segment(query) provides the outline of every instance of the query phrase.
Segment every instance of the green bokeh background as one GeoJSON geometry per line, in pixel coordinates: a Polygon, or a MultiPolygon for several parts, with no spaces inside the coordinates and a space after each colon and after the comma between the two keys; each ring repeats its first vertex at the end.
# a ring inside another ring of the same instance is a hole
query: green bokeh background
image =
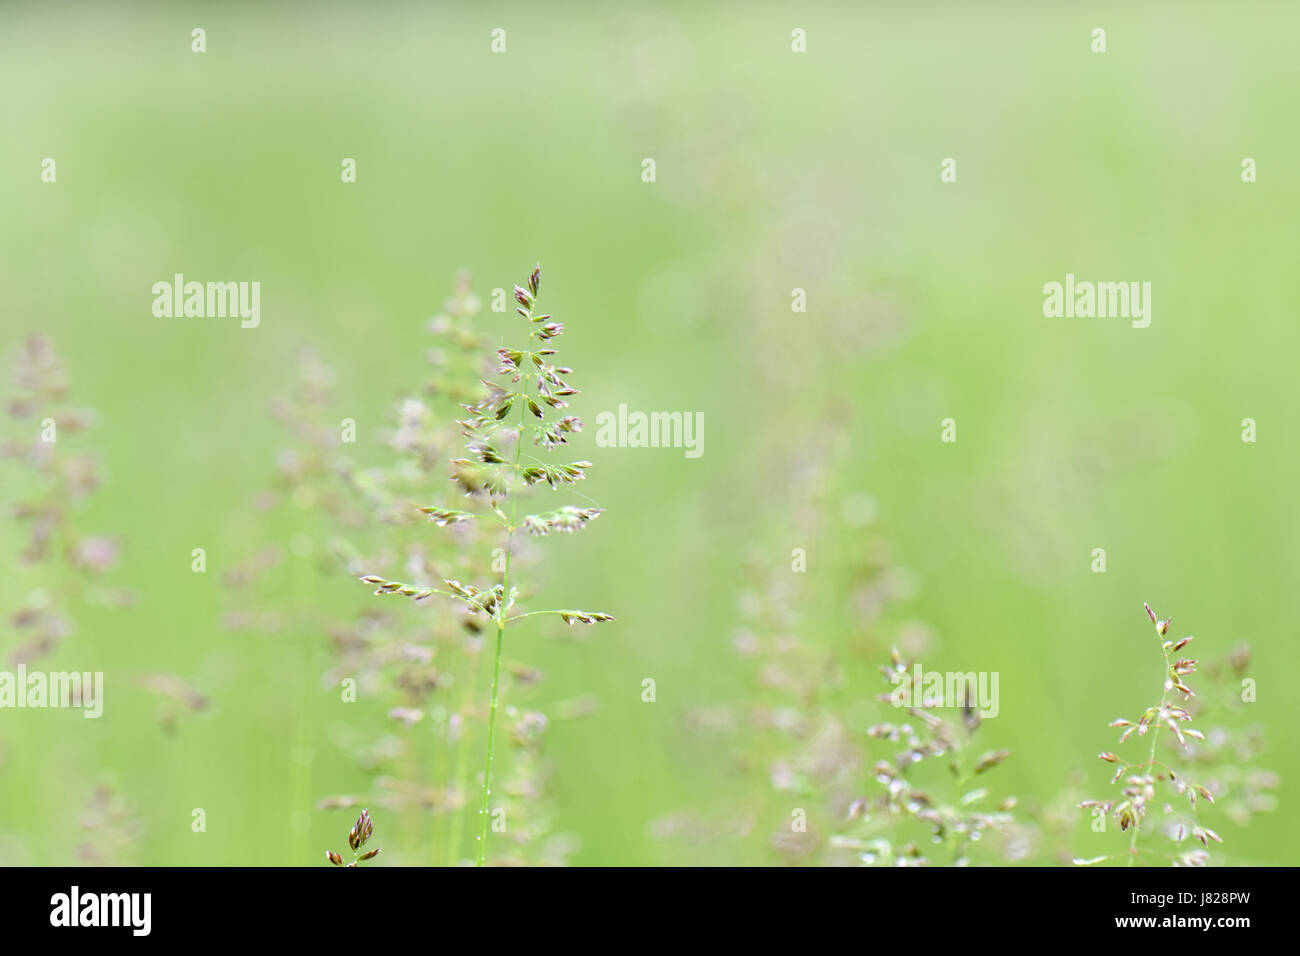
{"type": "MultiPolygon", "coordinates": [[[[48,332],[68,363],[74,399],[99,413],[84,443],[101,452],[109,480],[81,520],[123,538],[118,580],[140,594],[126,612],[87,611],[49,668],[105,669],[110,684],[103,720],[57,711],[0,713],[0,862],[70,863],[80,810],[96,781],[113,781],[143,825],[122,861],[169,864],[314,864],[347,830],[348,813],[307,809],[306,831],[293,838],[293,691],[323,658],[319,633],[260,638],[222,631],[218,574],[191,574],[190,549],[206,547],[210,569],[297,531],[290,517],[266,521],[251,507],[285,441],[265,410],[307,345],[338,370],[337,415],[359,422],[358,457],[376,459],[394,400],[424,375],[425,321],[465,266],[482,294],[520,279],[539,258],[587,421],[606,408],[704,411],[706,454],[586,447],[602,521],[551,551],[546,589],[568,606],[609,608],[620,620],[579,645],[520,631],[512,653],[546,671],[541,705],[590,692],[602,702],[594,718],[554,725],[548,744],[560,828],[581,836],[580,864],[662,864],[685,859],[680,846],[654,838],[649,821],[684,809],[723,816],[764,780],[738,776],[712,740],[682,731],[693,709],[742,701],[750,683],[730,644],[745,555],[756,548],[776,565],[809,550],[809,631],[851,662],[847,704],[878,692],[867,675],[890,622],[864,638],[848,604],[856,532],[835,520],[845,496],[867,491],[879,506],[875,527],[919,586],[897,617],[924,621],[936,637],[932,666],[1001,672],[1001,715],[982,732],[1013,752],[1001,782],[1030,805],[1049,800],[1080,765],[1101,785],[1093,754],[1112,744],[1106,722],[1149,702],[1160,666],[1140,604],[1147,599],[1207,654],[1250,639],[1259,691],[1252,717],[1270,729],[1265,765],[1282,773],[1281,809],[1244,829],[1220,825],[1236,858],[1300,863],[1290,810],[1300,764],[1294,721],[1297,442],[1295,268],[1300,202],[1300,135],[1293,3],[1068,5],[1029,4],[609,5],[5,5],[0,12],[0,348],[9,355],[32,329],[48,332]],[[152,317],[150,286],[173,275],[262,282],[262,326],[152,317]],[[843,446],[821,481],[828,529],[813,542],[791,540],[785,504],[766,481],[774,458],[794,458],[838,422],[843,446]],[[1043,318],[1041,287],[1065,276],[1153,283],[1153,322],[1043,318]],[[184,674],[213,696],[214,711],[163,734],[150,698],[112,680],[154,670],[184,674]],[[357,159],[358,183],[340,183],[341,158],[357,159]],[[507,29],[508,53],[489,52],[492,28],[507,29]],[[41,158],[57,159],[58,183],[40,182],[41,158]],[[190,832],[192,807],[207,809],[208,833],[190,832]],[[1259,182],[1241,183],[1242,157],[1257,159],[1259,182]],[[957,158],[958,182],[939,182],[943,158],[957,158]],[[1090,573],[1092,548],[1107,549],[1108,572],[1090,573]],[[944,417],[957,420],[958,443],[938,441],[944,417]],[[792,28],[807,30],[808,53],[790,52],[792,28]],[[658,703],[641,703],[642,678],[656,678],[658,703]],[[789,311],[794,287],[807,289],[808,312],[789,311]],[[1258,443],[1240,441],[1244,417],[1258,421],[1258,443]],[[207,53],[190,52],[193,27],[206,29],[207,53]],[[1089,51],[1096,26],[1107,29],[1107,53],[1089,51]],[[640,181],[644,157],[657,160],[657,182],[640,181]]],[[[312,684],[311,797],[362,787],[364,779],[332,741],[338,693],[312,684]]],[[[304,583],[303,603],[349,614],[367,595],[344,577],[304,583]]],[[[773,861],[760,836],[707,850],[712,862],[773,861]]],[[[6,614],[41,580],[10,560],[0,591],[6,614]]],[[[0,553],[16,556],[21,537],[4,524],[0,553]]],[[[486,313],[485,328],[504,333],[514,315],[486,313]]],[[[23,480],[5,468],[5,496],[23,480]]]]}

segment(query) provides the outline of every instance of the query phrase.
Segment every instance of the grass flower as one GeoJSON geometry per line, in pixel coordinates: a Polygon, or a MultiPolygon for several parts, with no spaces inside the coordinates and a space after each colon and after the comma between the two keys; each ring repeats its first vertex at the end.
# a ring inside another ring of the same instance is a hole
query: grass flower
{"type": "Polygon", "coordinates": [[[27,543],[17,563],[40,579],[41,586],[31,591],[10,621],[23,640],[10,654],[13,663],[29,663],[51,654],[74,631],[77,613],[85,607],[124,607],[133,601],[132,593],[105,582],[121,551],[116,538],[88,532],[79,525],[79,511],[102,484],[98,456],[77,446],[80,438],[94,425],[94,413],[69,403],[67,373],[49,338],[36,334],[28,338],[15,359],[12,391],[5,409],[22,430],[0,443],[0,457],[16,462],[25,469],[29,482],[15,481],[12,515],[26,530],[27,543]]]}
{"type": "Polygon", "coordinates": [[[463,524],[485,521],[497,528],[500,581],[479,584],[446,577],[439,586],[403,582],[372,574],[360,577],[380,595],[396,595],[422,603],[436,596],[458,603],[464,613],[496,632],[487,723],[487,737],[480,802],[477,865],[485,864],[505,633],[509,625],[528,617],[552,614],[568,624],[593,624],[614,620],[610,613],[572,609],[534,610],[511,614],[520,592],[511,575],[521,533],[533,536],[575,532],[600,515],[601,508],[566,506],[533,514],[519,514],[521,494],[543,483],[553,490],[585,479],[590,461],[549,462],[523,450],[531,437],[531,446],[547,453],[565,445],[583,428],[579,418],[562,413],[577,392],[567,381],[573,370],[557,363],[553,341],[564,332],[563,325],[538,309],[541,273],[538,266],[529,276],[525,285],[513,288],[518,311],[528,335],[516,346],[496,349],[495,380],[482,380],[484,391],[476,401],[461,405],[467,415],[458,421],[466,454],[451,461],[453,483],[475,510],[468,511],[437,504],[419,509],[434,525],[454,531],[463,524]]]}
{"type": "MultiPolygon", "coordinates": [[[[1138,742],[1145,756],[1133,761],[1113,749],[1100,752],[1098,758],[1114,768],[1110,784],[1123,784],[1119,795],[1108,799],[1087,799],[1078,806],[1115,822],[1128,837],[1128,848],[1122,853],[1073,860],[1080,866],[1124,859],[1129,867],[1150,859],[1179,866],[1205,866],[1210,861],[1209,846],[1224,842],[1220,834],[1201,819],[1201,810],[1233,792],[1239,816],[1272,808],[1266,792],[1271,782],[1267,776],[1248,775],[1228,760],[1226,742],[1236,736],[1221,727],[1205,731],[1193,724],[1198,716],[1197,694],[1187,681],[1201,663],[1186,652],[1194,637],[1168,638],[1172,619],[1160,618],[1149,605],[1143,604],[1164,657],[1162,691],[1159,700],[1132,719],[1121,717],[1110,722],[1110,726],[1119,730],[1118,744],[1138,742]],[[1161,833],[1173,844],[1169,851],[1152,847],[1149,841],[1161,833]],[[1174,753],[1167,755],[1158,746],[1163,742],[1174,753]],[[1187,849],[1189,841],[1201,844],[1187,849]],[[1242,785],[1229,788],[1227,781],[1242,785]]],[[[1244,670],[1250,654],[1239,649],[1235,653],[1238,675],[1244,670]]],[[[1236,752],[1249,760],[1258,748],[1247,747],[1236,752]]]]}
{"type": "Polygon", "coordinates": [[[381,853],[382,847],[362,852],[364,846],[373,834],[373,823],[367,810],[363,809],[356,822],[351,829],[348,836],[348,844],[352,854],[352,860],[345,864],[343,856],[339,853],[334,851],[326,851],[328,861],[337,866],[356,867],[361,863],[373,859],[381,853]]]}

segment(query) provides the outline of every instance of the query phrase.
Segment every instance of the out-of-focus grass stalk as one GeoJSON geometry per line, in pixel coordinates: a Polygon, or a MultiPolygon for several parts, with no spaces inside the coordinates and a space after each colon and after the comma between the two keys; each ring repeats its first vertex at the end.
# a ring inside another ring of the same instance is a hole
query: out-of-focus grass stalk
{"type": "MultiPolygon", "coordinates": [[[[289,823],[290,843],[288,859],[294,861],[294,865],[304,865],[309,851],[307,840],[310,816],[310,732],[308,710],[308,684],[315,672],[313,648],[315,643],[300,623],[310,615],[314,606],[315,577],[308,557],[294,554],[292,539],[289,547],[293,559],[292,584],[296,626],[294,630],[294,638],[305,641],[300,649],[291,644],[292,669],[297,675],[294,731],[290,750],[292,789],[292,797],[289,823]]],[[[297,534],[305,533],[301,530],[302,522],[297,522],[297,534]]]]}
{"type": "MultiPolygon", "coordinates": [[[[458,728],[456,763],[454,775],[456,797],[460,798],[468,789],[468,772],[471,736],[467,725],[468,721],[464,711],[469,705],[475,686],[478,669],[477,664],[479,657],[477,652],[472,657],[465,689],[461,715],[463,724],[458,728]]],[[[452,867],[460,863],[460,846],[464,825],[465,806],[456,809],[452,816],[447,852],[447,864],[452,867]]]]}

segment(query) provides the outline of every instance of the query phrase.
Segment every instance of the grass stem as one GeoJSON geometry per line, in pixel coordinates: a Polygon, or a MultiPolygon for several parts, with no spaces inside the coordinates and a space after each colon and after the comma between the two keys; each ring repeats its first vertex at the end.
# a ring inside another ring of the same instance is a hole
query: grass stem
{"type": "MultiPolygon", "coordinates": [[[[486,843],[488,828],[488,809],[494,748],[494,735],[499,693],[500,674],[505,630],[507,621],[505,614],[510,602],[510,569],[513,550],[513,537],[517,516],[517,497],[512,496],[510,526],[507,532],[506,548],[501,600],[496,613],[498,625],[489,713],[487,747],[480,813],[478,844],[476,866],[484,866],[486,859],[486,843]]],[[[521,402],[521,420],[516,444],[514,465],[518,467],[522,448],[528,403],[521,402]]]]}

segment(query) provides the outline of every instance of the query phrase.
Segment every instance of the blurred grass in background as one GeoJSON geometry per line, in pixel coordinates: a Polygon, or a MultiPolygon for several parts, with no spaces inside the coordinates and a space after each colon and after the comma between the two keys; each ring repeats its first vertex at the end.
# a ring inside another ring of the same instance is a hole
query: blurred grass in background
{"type": "MultiPolygon", "coordinates": [[[[543,261],[548,308],[566,323],[565,357],[578,372],[593,494],[609,511],[593,529],[550,550],[547,590],[559,604],[608,608],[620,619],[585,645],[548,641],[542,626],[512,633],[509,653],[545,671],[544,701],[597,694],[599,714],[551,728],[558,825],[581,836],[581,864],[666,863],[681,857],[649,824],[681,809],[722,816],[766,782],[738,775],[710,739],[682,732],[688,712],[744,698],[749,682],[730,644],[750,549],[786,564],[793,546],[809,550],[809,622],[854,674],[845,701],[877,694],[870,669],[910,619],[934,632],[929,668],[1001,672],[1001,714],[981,732],[1012,751],[1002,783],[1029,807],[1048,801],[1079,766],[1099,790],[1108,721],[1149,702],[1160,672],[1140,603],[1147,599],[1208,656],[1249,638],[1261,687],[1253,715],[1272,732],[1264,765],[1283,773],[1282,810],[1242,832],[1219,826],[1236,858],[1295,863],[1299,838],[1284,821],[1300,762],[1291,722],[1297,544],[1293,272],[1300,197],[1292,4],[1104,4],[1084,14],[1026,4],[861,6],[844,3],[791,12],[778,5],[677,5],[657,10],[489,3],[467,10],[424,7],[8,5],[0,13],[0,295],[6,356],[35,328],[49,333],[68,363],[74,400],[100,415],[84,443],[101,451],[109,478],[84,521],[124,539],[118,579],[140,593],[124,613],[88,612],[49,666],[108,671],[105,718],[58,711],[0,713],[0,852],[5,862],[66,863],[83,836],[76,822],[96,782],[111,781],[142,823],[122,863],[303,864],[340,843],[351,816],[312,809],[301,843],[291,839],[294,695],[324,635],[234,636],[220,629],[222,563],[299,532],[295,519],[265,524],[252,505],[285,439],[265,411],[306,345],[339,371],[336,415],[359,422],[358,458],[376,460],[393,402],[423,377],[427,319],[465,266],[484,297],[543,261]],[[850,605],[855,531],[835,520],[846,498],[863,491],[878,505],[876,526],[919,585],[905,612],[868,625],[850,605]],[[771,460],[795,457],[837,420],[844,444],[820,482],[831,529],[817,542],[794,541],[764,478],[771,460]],[[262,282],[262,324],[153,318],[151,284],[173,275],[262,282]],[[594,447],[594,414],[618,406],[705,412],[705,454],[594,447]],[[1041,287],[1065,276],[1153,283],[1153,322],[1043,318],[1041,287]],[[152,699],[114,678],[163,670],[186,675],[213,698],[213,709],[164,734],[152,699]],[[339,183],[341,158],[357,159],[358,183],[339,183]],[[190,573],[192,548],[207,549],[209,574],[190,573]],[[1240,183],[1244,156],[1259,161],[1259,183],[1240,183]],[[491,28],[507,29],[508,53],[489,52],[491,28]],[[939,443],[944,417],[958,421],[958,444],[939,443]],[[1240,442],[1242,418],[1258,420],[1258,444],[1240,442]],[[58,183],[40,182],[41,158],[57,159],[58,183]],[[957,158],[958,182],[939,182],[942,158],[957,158]],[[1107,549],[1108,573],[1090,573],[1092,548],[1107,549]],[[1089,52],[1094,26],[1107,29],[1108,53],[1089,52]],[[790,52],[792,28],[807,29],[808,53],[790,52]],[[794,287],[807,289],[808,313],[789,311],[794,287]],[[641,703],[642,678],[656,678],[658,703],[641,703]],[[207,834],[190,832],[193,807],[206,808],[207,834]],[[190,53],[193,27],[207,30],[207,53],[190,53]],[[642,158],[656,159],[658,182],[641,182],[642,158]]],[[[337,691],[311,684],[311,799],[364,785],[337,743],[337,691]]],[[[303,604],[348,615],[370,595],[345,577],[313,580],[303,604]]],[[[714,848],[717,862],[773,860],[762,833],[714,848]]],[[[17,565],[0,582],[0,606],[10,610],[40,581],[17,565]]],[[[5,524],[2,553],[16,555],[20,538],[5,524]]],[[[513,316],[483,313],[494,336],[513,316]]]]}

